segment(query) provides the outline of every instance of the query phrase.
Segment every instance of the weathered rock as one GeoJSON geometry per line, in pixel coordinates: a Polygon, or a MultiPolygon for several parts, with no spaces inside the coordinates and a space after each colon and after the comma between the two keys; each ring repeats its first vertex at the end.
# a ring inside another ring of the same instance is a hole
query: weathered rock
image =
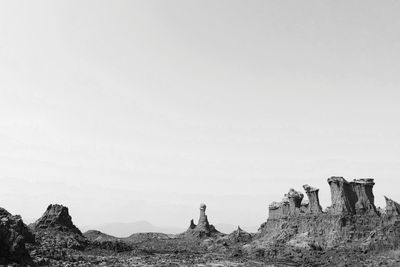
{"type": "Polygon", "coordinates": [[[44,214],[35,223],[30,226],[35,229],[54,229],[59,231],[72,232],[78,234],[82,236],[81,231],[73,224],[71,216],[69,215],[69,211],[67,207],[57,204],[50,204],[44,214]]]}
{"type": "Polygon", "coordinates": [[[17,263],[23,265],[28,265],[32,263],[32,260],[27,249],[25,245],[27,243],[33,243],[35,240],[34,236],[23,222],[20,216],[16,215],[11,215],[9,212],[2,208],[0,208],[0,264],[4,264],[17,263]]]}
{"type": "Polygon", "coordinates": [[[362,179],[354,179],[352,183],[351,183],[355,196],[356,201],[354,205],[355,207],[355,212],[358,213],[366,213],[377,214],[377,210],[374,204],[373,186],[375,185],[374,180],[375,179],[368,178],[364,178],[362,179]]]}
{"type": "Polygon", "coordinates": [[[315,188],[312,187],[306,184],[307,185],[303,185],[303,187],[307,195],[309,202],[308,208],[308,212],[313,213],[320,213],[322,212],[322,208],[319,201],[319,197],[318,195],[319,189],[315,188]]]}
{"type": "Polygon", "coordinates": [[[399,216],[400,214],[400,204],[385,196],[384,196],[386,203],[386,207],[385,211],[387,216],[399,216]]]}
{"type": "Polygon", "coordinates": [[[269,206],[269,213],[268,218],[271,219],[278,219],[282,217],[282,213],[281,202],[272,202],[269,206]]]}
{"type": "Polygon", "coordinates": [[[226,237],[232,242],[244,242],[242,243],[248,242],[252,239],[252,235],[249,233],[241,229],[239,225],[238,228],[226,237]]]}
{"type": "Polygon", "coordinates": [[[370,178],[355,179],[351,182],[347,182],[343,177],[332,177],[328,179],[331,190],[332,205],[331,210],[334,214],[361,214],[368,213],[376,215],[378,214],[377,210],[374,204],[374,197],[373,192],[374,180],[370,178]]]}
{"type": "Polygon", "coordinates": [[[290,189],[287,195],[289,202],[289,210],[290,210],[289,214],[292,215],[296,214],[300,212],[301,203],[304,196],[303,194],[293,189],[290,189]]]}
{"type": "Polygon", "coordinates": [[[199,237],[197,238],[207,237],[211,237],[221,235],[221,233],[215,229],[215,227],[209,223],[207,216],[205,213],[206,209],[206,205],[201,203],[200,208],[200,214],[199,218],[198,223],[199,224],[195,225],[193,219],[191,220],[190,225],[188,229],[183,235],[190,236],[199,237]]]}
{"type": "Polygon", "coordinates": [[[335,265],[339,264],[353,266],[360,258],[349,261],[349,254],[364,254],[369,251],[380,252],[389,249],[398,249],[400,245],[400,204],[386,197],[385,197],[387,205],[385,213],[375,208],[373,190],[374,183],[373,179],[356,179],[350,183],[341,177],[332,177],[328,179],[332,195],[332,206],[323,212],[318,200],[318,190],[307,185],[303,186],[309,198],[309,204],[302,202],[300,206],[300,213],[293,213],[293,205],[297,211],[298,202],[289,201],[290,197],[296,195],[292,190],[286,195],[287,199],[291,204],[289,216],[283,216],[282,203],[274,202],[269,206],[269,214],[272,215],[266,222],[261,225],[258,235],[251,243],[245,246],[247,252],[252,253],[262,251],[262,255],[269,258],[284,259],[290,258],[310,266],[322,264],[335,265]],[[334,255],[341,254],[341,259],[335,260],[334,255]]]}
{"type": "Polygon", "coordinates": [[[332,200],[331,212],[334,214],[344,214],[349,213],[354,214],[355,212],[354,201],[355,203],[354,194],[352,188],[348,181],[341,177],[332,177],[327,179],[330,186],[331,194],[331,202],[332,200]]]}

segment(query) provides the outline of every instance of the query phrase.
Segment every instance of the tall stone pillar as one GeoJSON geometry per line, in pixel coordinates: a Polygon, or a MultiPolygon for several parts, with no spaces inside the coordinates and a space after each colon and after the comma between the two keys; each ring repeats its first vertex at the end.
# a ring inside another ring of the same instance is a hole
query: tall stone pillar
{"type": "Polygon", "coordinates": [[[322,212],[322,208],[320,204],[319,199],[318,192],[319,194],[319,189],[315,188],[312,187],[306,184],[307,185],[303,185],[303,187],[307,195],[309,201],[308,210],[309,213],[320,213],[322,212]]]}

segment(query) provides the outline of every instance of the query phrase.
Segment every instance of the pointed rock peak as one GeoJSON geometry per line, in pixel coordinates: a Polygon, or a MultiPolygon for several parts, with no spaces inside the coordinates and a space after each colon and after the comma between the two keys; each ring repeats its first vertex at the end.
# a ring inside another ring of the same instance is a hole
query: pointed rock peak
{"type": "Polygon", "coordinates": [[[50,204],[44,214],[33,224],[34,229],[54,229],[64,231],[70,231],[82,235],[81,231],[73,224],[71,216],[69,215],[69,211],[67,207],[57,204],[50,204]]]}
{"type": "Polygon", "coordinates": [[[191,218],[189,229],[193,229],[196,228],[196,224],[194,224],[194,220],[192,219],[191,218]]]}
{"type": "Polygon", "coordinates": [[[252,239],[252,235],[240,228],[240,226],[238,226],[237,229],[230,234],[229,233],[228,239],[235,242],[247,242],[252,239]]]}
{"type": "Polygon", "coordinates": [[[384,196],[386,203],[386,214],[389,216],[395,216],[400,215],[400,204],[385,196],[384,196]]]}
{"type": "Polygon", "coordinates": [[[203,237],[208,237],[217,235],[222,234],[218,231],[217,231],[213,225],[209,224],[208,219],[206,213],[205,215],[206,205],[201,203],[200,208],[200,214],[197,226],[194,222],[192,218],[189,228],[184,234],[188,235],[202,238],[203,237]]]}

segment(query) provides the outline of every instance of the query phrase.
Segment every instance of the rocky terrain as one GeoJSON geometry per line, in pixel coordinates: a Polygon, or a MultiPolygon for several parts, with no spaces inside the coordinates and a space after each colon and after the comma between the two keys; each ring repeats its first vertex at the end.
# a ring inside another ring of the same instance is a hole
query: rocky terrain
{"type": "Polygon", "coordinates": [[[61,205],[49,205],[43,215],[34,223],[28,226],[24,224],[20,216],[12,215],[4,209],[0,208],[0,265],[29,266],[400,266],[400,204],[387,197],[385,209],[377,208],[374,203],[374,179],[356,179],[350,182],[342,177],[332,177],[327,180],[330,187],[332,205],[323,210],[319,202],[319,190],[309,185],[303,185],[304,193],[290,188],[281,201],[270,203],[267,222],[262,223],[257,233],[248,233],[239,227],[230,234],[221,233],[210,223],[206,214],[206,205],[201,203],[199,218],[196,225],[191,219],[188,229],[181,234],[173,235],[162,233],[136,233],[124,238],[118,238],[96,230],[92,230],[82,233],[74,224],[67,208],[61,205]]]}

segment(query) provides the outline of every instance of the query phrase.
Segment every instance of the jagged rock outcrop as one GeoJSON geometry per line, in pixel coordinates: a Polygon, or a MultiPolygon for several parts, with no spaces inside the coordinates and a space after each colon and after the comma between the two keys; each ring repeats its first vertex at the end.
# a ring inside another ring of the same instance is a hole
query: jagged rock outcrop
{"type": "Polygon", "coordinates": [[[287,197],[289,201],[289,214],[293,215],[294,214],[299,213],[299,212],[304,195],[301,193],[293,189],[290,189],[287,195],[287,197]]]}
{"type": "Polygon", "coordinates": [[[205,213],[206,209],[206,205],[201,203],[200,208],[200,214],[197,226],[196,223],[195,225],[193,219],[191,220],[190,225],[188,229],[184,234],[184,235],[189,236],[193,236],[201,238],[204,237],[209,237],[218,236],[222,234],[212,225],[209,222],[206,214],[205,213]]]}
{"type": "Polygon", "coordinates": [[[355,204],[354,202],[356,214],[357,213],[367,213],[376,214],[377,210],[374,203],[373,186],[375,185],[374,180],[375,179],[369,178],[363,178],[361,179],[354,179],[351,183],[353,190],[355,194],[355,204]]]}
{"type": "Polygon", "coordinates": [[[17,263],[23,265],[28,265],[32,263],[32,260],[26,247],[26,243],[33,243],[35,240],[34,236],[23,222],[22,218],[20,216],[11,214],[6,210],[0,207],[0,265],[6,264],[17,263]]]}
{"type": "Polygon", "coordinates": [[[307,195],[308,199],[308,206],[307,211],[310,213],[317,213],[317,214],[322,212],[322,208],[319,201],[319,197],[318,195],[319,189],[312,187],[306,184],[307,185],[303,185],[303,187],[307,195]]]}
{"type": "Polygon", "coordinates": [[[301,213],[302,200],[303,200],[304,195],[301,193],[293,189],[290,189],[288,193],[284,195],[284,196],[281,202],[272,202],[269,206],[269,218],[274,219],[276,219],[285,218],[289,216],[294,215],[301,213]]]}
{"type": "Polygon", "coordinates": [[[74,257],[74,251],[82,251],[88,246],[89,242],[83,235],[79,229],[73,224],[68,208],[57,204],[49,205],[43,215],[34,223],[28,226],[35,232],[37,244],[29,249],[33,258],[41,264],[58,266],[59,262],[68,261],[72,260],[74,257]]]}
{"type": "Polygon", "coordinates": [[[386,203],[385,215],[390,217],[393,216],[399,216],[400,214],[400,204],[385,196],[384,196],[386,203]]]}
{"type": "Polygon", "coordinates": [[[73,224],[71,216],[69,215],[69,211],[67,207],[57,204],[50,204],[44,214],[34,223],[31,227],[35,229],[53,229],[68,232],[72,232],[77,234],[82,235],[81,231],[73,224]]]}
{"type": "Polygon", "coordinates": [[[252,239],[252,235],[249,233],[240,228],[240,226],[238,226],[236,230],[231,233],[226,238],[232,242],[241,242],[245,243],[250,241],[252,239]]]}
{"type": "Polygon", "coordinates": [[[346,181],[343,177],[332,177],[328,179],[331,190],[331,195],[332,205],[330,209],[332,213],[339,214],[347,213],[352,214],[361,214],[366,213],[377,214],[377,210],[374,204],[373,187],[375,183],[373,179],[369,178],[359,179],[355,179],[351,182],[346,181]]]}
{"type": "Polygon", "coordinates": [[[332,213],[337,214],[349,213],[354,214],[355,212],[354,201],[354,195],[352,189],[352,187],[347,180],[342,177],[332,177],[327,179],[330,186],[331,193],[331,197],[332,205],[330,209],[332,213]]]}
{"type": "Polygon", "coordinates": [[[331,266],[338,262],[330,257],[340,252],[341,257],[349,251],[365,252],[370,250],[377,251],[383,251],[400,247],[400,204],[386,197],[386,211],[382,212],[375,208],[373,190],[374,180],[369,178],[357,179],[349,182],[342,177],[332,177],[327,180],[331,190],[332,206],[324,212],[319,204],[318,189],[305,185],[303,187],[309,199],[308,205],[304,200],[298,210],[298,201],[301,197],[291,190],[286,195],[290,208],[288,217],[282,212],[283,202],[273,202],[269,207],[269,219],[260,226],[258,237],[244,248],[250,253],[261,252],[267,257],[278,258],[295,258],[300,261],[305,260],[307,254],[313,257],[320,257],[319,264],[329,260],[331,266]],[[297,196],[297,202],[291,201],[289,196],[297,196]]]}

